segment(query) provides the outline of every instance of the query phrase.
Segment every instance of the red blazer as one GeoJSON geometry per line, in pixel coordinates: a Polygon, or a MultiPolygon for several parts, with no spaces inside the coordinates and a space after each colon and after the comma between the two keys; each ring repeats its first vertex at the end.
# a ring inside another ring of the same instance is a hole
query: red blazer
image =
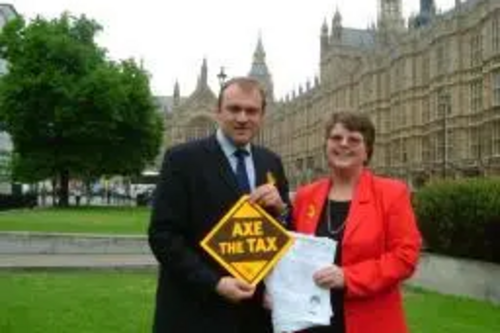
{"type": "MultiPolygon", "coordinates": [[[[399,286],[402,281],[411,276],[417,264],[421,244],[421,240],[412,208],[408,189],[402,182],[373,175],[370,171],[364,170],[361,176],[352,199],[342,242],[342,256],[341,260],[346,283],[345,310],[346,333],[403,333],[408,332],[406,325],[399,286]]],[[[331,186],[334,186],[329,179],[323,179],[298,189],[294,201],[293,219],[296,231],[308,234],[314,234],[325,202],[331,186]]]]}

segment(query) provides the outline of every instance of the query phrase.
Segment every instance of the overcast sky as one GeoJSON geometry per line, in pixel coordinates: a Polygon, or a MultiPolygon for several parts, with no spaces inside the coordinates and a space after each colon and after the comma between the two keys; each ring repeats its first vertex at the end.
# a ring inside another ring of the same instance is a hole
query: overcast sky
{"type": "MultiPolygon", "coordinates": [[[[84,14],[98,21],[105,28],[98,38],[99,44],[106,48],[110,57],[114,59],[134,58],[142,61],[152,77],[151,85],[153,92],[160,95],[171,95],[175,79],[179,81],[182,95],[188,95],[194,89],[202,60],[206,56],[208,64],[210,85],[215,89],[218,85],[216,75],[222,65],[229,76],[243,75],[248,73],[259,33],[261,33],[267,57],[267,62],[273,76],[276,97],[281,97],[318,74],[319,52],[319,35],[322,22],[325,18],[329,25],[336,8],[341,12],[344,26],[363,28],[376,21],[378,0],[235,0],[143,0],[139,1],[125,0],[116,1],[104,0],[11,0],[17,11],[29,19],[39,15],[49,18],[58,16],[65,10],[75,15],[84,14]]],[[[403,10],[405,18],[419,10],[419,0],[403,0],[403,10]]],[[[454,6],[455,0],[436,0],[437,9],[446,10],[454,6]]]]}

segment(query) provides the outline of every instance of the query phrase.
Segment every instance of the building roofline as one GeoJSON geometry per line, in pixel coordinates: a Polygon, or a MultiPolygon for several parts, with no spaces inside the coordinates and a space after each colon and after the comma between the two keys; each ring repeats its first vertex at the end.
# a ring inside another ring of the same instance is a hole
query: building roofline
{"type": "Polygon", "coordinates": [[[0,7],[9,7],[16,16],[20,16],[16,9],[15,9],[14,5],[7,3],[0,3],[0,7]]]}

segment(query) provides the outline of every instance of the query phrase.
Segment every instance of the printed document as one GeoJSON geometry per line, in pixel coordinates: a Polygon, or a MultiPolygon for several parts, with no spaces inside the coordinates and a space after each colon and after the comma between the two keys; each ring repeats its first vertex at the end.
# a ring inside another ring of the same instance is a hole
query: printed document
{"type": "Polygon", "coordinates": [[[295,240],[293,245],[277,264],[265,280],[266,290],[270,297],[272,305],[272,319],[275,333],[292,332],[298,331],[315,326],[329,325],[332,314],[330,299],[330,290],[318,287],[313,280],[313,274],[320,269],[332,264],[334,261],[337,243],[329,238],[305,235],[291,232],[295,240]]]}

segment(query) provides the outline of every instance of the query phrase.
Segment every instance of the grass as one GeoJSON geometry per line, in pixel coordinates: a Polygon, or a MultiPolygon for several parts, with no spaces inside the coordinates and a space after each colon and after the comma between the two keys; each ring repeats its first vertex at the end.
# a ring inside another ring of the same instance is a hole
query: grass
{"type": "MultiPolygon", "coordinates": [[[[95,272],[81,272],[21,273],[7,272],[0,272],[0,288],[2,292],[2,301],[0,305],[0,333],[40,333],[44,332],[73,333],[106,333],[110,332],[131,333],[150,332],[156,281],[155,275],[151,273],[95,272]]],[[[411,289],[406,295],[405,300],[408,318],[412,333],[500,333],[500,308],[487,303],[411,289]]]]}
{"type": "Polygon", "coordinates": [[[49,232],[90,233],[121,234],[145,234],[149,221],[150,209],[146,208],[128,207],[83,207],[79,208],[68,208],[64,209],[56,208],[52,208],[28,210],[17,210],[0,212],[0,231],[26,231],[49,232]]]}
{"type": "Polygon", "coordinates": [[[62,272],[58,273],[0,273],[0,288],[2,292],[2,301],[0,305],[0,333],[45,333],[50,332],[65,333],[107,333],[111,332],[130,333],[149,332],[151,326],[155,280],[154,274],[148,273],[129,273],[117,272],[109,273],[87,272],[62,272]]]}
{"type": "Polygon", "coordinates": [[[489,303],[474,300],[466,298],[446,296],[417,289],[411,289],[406,294],[405,304],[407,316],[412,333],[495,333],[500,332],[500,306],[495,306],[489,303]]]}

